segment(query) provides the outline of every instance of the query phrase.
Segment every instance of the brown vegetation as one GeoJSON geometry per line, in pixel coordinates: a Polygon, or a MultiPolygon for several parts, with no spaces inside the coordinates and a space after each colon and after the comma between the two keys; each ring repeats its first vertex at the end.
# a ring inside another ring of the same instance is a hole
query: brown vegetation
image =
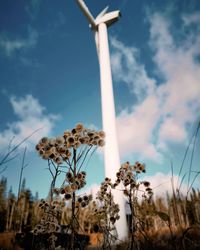
{"type": "MultiPolygon", "coordinates": [[[[135,217],[137,220],[139,225],[134,233],[134,241],[140,245],[153,246],[158,249],[171,249],[170,247],[175,244],[182,244],[182,248],[175,248],[178,249],[198,249],[200,245],[200,192],[193,189],[189,198],[183,196],[174,203],[174,198],[167,195],[166,198],[158,198],[149,203],[139,203],[135,204],[135,217]]],[[[31,192],[25,188],[21,191],[20,198],[20,202],[17,203],[16,198],[11,190],[6,197],[6,181],[3,177],[0,183],[0,219],[1,226],[0,243],[0,247],[3,249],[18,249],[14,241],[15,233],[12,232],[28,231],[32,230],[40,219],[41,214],[39,213],[38,207],[39,201],[32,196],[31,192]]],[[[93,232],[96,220],[91,217],[96,215],[91,213],[91,206],[80,209],[80,215],[77,217],[81,226],[82,234],[90,234],[90,245],[93,247],[100,247],[102,242],[102,234],[93,232]]],[[[69,223],[70,211],[65,206],[62,213],[62,224],[66,225],[69,223]]],[[[144,250],[149,248],[140,248],[144,250]]]]}
{"type": "MultiPolygon", "coordinates": [[[[152,249],[159,250],[196,250],[200,249],[200,191],[193,189],[191,185],[186,196],[180,194],[180,189],[175,191],[173,186],[173,194],[170,196],[167,192],[165,197],[152,198],[154,194],[149,182],[139,180],[139,175],[145,173],[145,165],[138,162],[132,165],[128,162],[122,164],[119,170],[116,174],[116,180],[113,184],[110,178],[106,178],[101,184],[99,192],[97,193],[96,200],[90,195],[77,195],[76,191],[81,188],[86,184],[86,172],[80,170],[93,146],[95,151],[97,145],[103,146],[104,142],[104,135],[103,131],[97,132],[86,129],[80,124],[73,129],[64,133],[63,137],[57,137],[56,139],[42,138],[36,147],[42,157],[48,161],[48,168],[52,176],[52,181],[48,199],[39,201],[37,194],[34,198],[32,194],[25,186],[25,180],[21,183],[21,174],[19,188],[17,198],[14,194],[11,189],[7,193],[7,179],[2,177],[0,181],[0,250],[20,249],[17,245],[15,234],[24,236],[29,235],[33,243],[37,237],[39,241],[31,246],[24,247],[24,249],[71,249],[85,249],[84,245],[88,244],[88,234],[90,237],[90,244],[89,249],[113,249],[148,250],[152,249]],[[130,209],[127,213],[127,221],[129,228],[129,237],[127,241],[121,242],[116,241],[118,235],[114,235],[115,229],[115,223],[119,218],[119,206],[114,201],[111,191],[121,183],[121,188],[130,209]],[[64,173],[64,182],[60,188],[56,188],[56,180],[58,175],[64,173]],[[138,200],[138,192],[142,192],[142,199],[138,200]],[[60,163],[67,164],[61,167],[60,163]],[[66,206],[66,201],[70,205],[66,206]],[[62,244],[64,240],[67,244],[62,244]]],[[[22,164],[22,171],[24,164],[22,164]]]]}
{"type": "Polygon", "coordinates": [[[15,233],[11,232],[3,232],[5,233],[0,233],[0,249],[5,250],[21,250],[21,249],[15,242],[15,233]]]}

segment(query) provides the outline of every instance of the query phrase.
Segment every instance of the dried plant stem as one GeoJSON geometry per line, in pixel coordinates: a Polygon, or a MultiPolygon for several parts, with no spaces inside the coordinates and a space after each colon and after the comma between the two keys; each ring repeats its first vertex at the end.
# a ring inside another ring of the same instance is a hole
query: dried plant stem
{"type": "Polygon", "coordinates": [[[194,141],[192,151],[190,162],[189,171],[188,180],[187,195],[188,195],[190,187],[189,183],[190,185],[190,181],[191,175],[193,160],[194,154],[196,143],[196,141],[199,129],[200,129],[200,123],[199,121],[198,126],[195,132],[194,137],[194,141]]]}
{"type": "Polygon", "coordinates": [[[28,164],[25,164],[25,159],[27,148],[28,147],[25,147],[23,155],[21,168],[20,172],[20,176],[18,189],[17,204],[18,204],[20,194],[21,190],[21,184],[23,173],[23,169],[24,171],[25,167],[27,167],[28,164]]]}
{"type": "MultiPolygon", "coordinates": [[[[43,128],[40,128],[34,131],[28,136],[24,139],[11,149],[11,144],[13,140],[13,138],[10,142],[8,149],[8,151],[1,160],[0,163],[0,167],[5,164],[14,159],[15,158],[16,158],[17,155],[13,156],[13,157],[9,158],[13,152],[14,152],[27,140],[40,130],[43,128]]],[[[6,170],[7,166],[6,166],[0,171],[0,175],[1,174],[6,170]]]]}
{"type": "MultiPolygon", "coordinates": [[[[75,205],[76,197],[75,191],[73,191],[72,196],[72,207],[71,224],[71,240],[70,249],[72,250],[74,249],[75,233],[76,222],[75,207],[76,209],[75,205]]],[[[76,166],[77,162],[76,153],[76,149],[73,149],[73,164],[74,162],[73,169],[73,175],[76,176],[76,166]]]]}
{"type": "Polygon", "coordinates": [[[181,230],[181,226],[178,210],[177,198],[176,196],[174,184],[174,173],[173,168],[173,164],[171,161],[171,170],[172,174],[171,181],[172,188],[173,200],[173,205],[175,214],[175,218],[177,218],[178,226],[181,230]]]}
{"type": "Polygon", "coordinates": [[[135,227],[134,223],[135,225],[134,218],[135,214],[134,213],[134,207],[132,201],[132,195],[130,191],[129,196],[129,202],[131,213],[131,230],[130,228],[131,234],[131,248],[129,249],[133,250],[134,244],[134,239],[135,227]]]}

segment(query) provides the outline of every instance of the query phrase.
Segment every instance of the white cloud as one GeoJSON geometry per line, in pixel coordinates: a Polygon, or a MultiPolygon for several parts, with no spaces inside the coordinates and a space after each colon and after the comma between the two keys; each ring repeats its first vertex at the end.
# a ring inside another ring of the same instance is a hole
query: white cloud
{"type": "Polygon", "coordinates": [[[100,189],[100,185],[99,185],[96,183],[93,184],[89,186],[87,186],[82,189],[78,192],[80,195],[89,194],[87,195],[92,194],[93,198],[95,198],[97,194],[100,189]]]}
{"type": "MultiPolygon", "coordinates": [[[[175,174],[173,177],[173,182],[172,181],[172,177],[171,173],[165,174],[159,172],[152,176],[147,176],[143,179],[150,182],[151,184],[151,188],[153,189],[154,195],[155,196],[163,197],[166,198],[166,194],[168,191],[169,195],[172,195],[173,190],[172,187],[172,182],[174,186],[175,192],[177,187],[178,188],[180,184],[180,179],[175,174]]],[[[181,185],[180,193],[185,195],[187,192],[187,188],[186,184],[183,183],[182,187],[181,185]]]]}
{"type": "MultiPolygon", "coordinates": [[[[200,117],[200,65],[197,59],[200,54],[200,30],[194,30],[192,35],[185,38],[185,40],[180,40],[178,44],[174,39],[171,33],[171,29],[174,28],[167,18],[158,13],[154,13],[149,17],[150,29],[150,39],[149,44],[154,53],[154,60],[156,67],[156,71],[160,73],[163,79],[163,83],[159,83],[154,79],[150,78],[144,65],[138,62],[138,49],[133,47],[129,47],[116,39],[112,39],[113,54],[111,58],[112,66],[115,79],[118,81],[127,83],[132,93],[136,94],[139,101],[137,104],[132,103],[131,111],[123,110],[118,116],[117,123],[119,138],[120,151],[123,156],[135,153],[139,154],[141,157],[151,159],[157,161],[161,160],[161,150],[168,149],[169,142],[178,143],[183,143],[187,141],[188,133],[187,126],[192,124],[200,117]]],[[[197,16],[191,17],[192,23],[197,20],[197,16]]],[[[190,25],[188,20],[187,25],[190,25]]]]}
{"type": "Polygon", "coordinates": [[[144,158],[150,158],[156,160],[161,160],[161,155],[157,151],[154,144],[151,142],[152,138],[152,132],[156,124],[157,120],[159,116],[159,108],[157,99],[153,96],[148,96],[142,104],[137,106],[131,113],[123,112],[118,116],[117,120],[117,124],[119,144],[120,152],[123,156],[128,155],[134,152],[140,154],[144,158]]]}
{"type": "Polygon", "coordinates": [[[163,122],[161,125],[159,133],[159,139],[161,143],[167,139],[170,141],[184,141],[187,137],[186,125],[193,122],[199,118],[200,112],[199,108],[200,106],[200,86],[199,82],[200,76],[200,65],[196,60],[196,56],[200,55],[200,48],[198,42],[200,38],[200,32],[197,33],[195,40],[189,38],[182,42],[180,46],[177,46],[172,36],[169,32],[169,23],[160,15],[156,14],[151,17],[151,44],[155,50],[155,55],[154,60],[158,68],[162,73],[166,80],[161,86],[157,88],[157,94],[161,105],[163,122]],[[164,38],[165,39],[171,42],[165,43],[161,42],[164,38]],[[158,22],[161,27],[154,28],[158,22]]]}
{"type": "Polygon", "coordinates": [[[122,81],[128,84],[132,93],[134,93],[138,99],[139,100],[152,93],[153,93],[155,85],[155,81],[154,80],[149,78],[144,67],[144,65],[138,63],[137,61],[139,53],[139,51],[135,48],[131,47],[131,48],[126,46],[121,42],[115,38],[112,38],[111,41],[112,48],[113,48],[115,52],[111,54],[111,58],[113,74],[116,80],[118,81],[122,81]]]}
{"type": "Polygon", "coordinates": [[[30,0],[29,2],[28,0],[26,4],[28,5],[25,7],[25,9],[29,15],[31,19],[35,20],[40,10],[41,2],[43,1],[39,0],[30,0]]]}
{"type": "Polygon", "coordinates": [[[184,127],[183,127],[179,124],[177,124],[177,121],[172,119],[173,118],[167,118],[166,121],[164,121],[159,132],[159,135],[161,139],[162,137],[162,141],[171,141],[176,140],[176,142],[180,142],[184,141],[187,137],[186,131],[185,131],[184,127]]]}
{"type": "Polygon", "coordinates": [[[188,15],[183,15],[182,19],[183,19],[185,25],[190,26],[188,25],[195,24],[200,24],[200,12],[195,12],[195,13],[188,15]]]}
{"type": "Polygon", "coordinates": [[[33,97],[32,95],[28,95],[24,98],[20,99],[20,100],[15,97],[11,97],[10,100],[11,103],[15,114],[19,116],[19,118],[24,119],[29,116],[36,117],[41,117],[43,112],[45,108],[40,105],[38,100],[34,98],[33,97]]]}
{"type": "Polygon", "coordinates": [[[42,136],[48,136],[51,132],[55,122],[58,118],[58,116],[50,114],[44,114],[45,109],[46,108],[42,107],[38,100],[31,95],[27,95],[22,98],[11,97],[10,100],[13,110],[17,117],[17,121],[7,124],[7,129],[6,129],[0,133],[0,142],[1,148],[6,148],[12,138],[15,138],[13,142],[15,145],[19,143],[38,129],[41,129],[28,139],[25,144],[29,147],[35,145],[42,136]]]}
{"type": "Polygon", "coordinates": [[[23,49],[28,49],[33,47],[37,44],[38,36],[38,32],[30,28],[29,31],[28,36],[24,38],[17,38],[15,39],[11,38],[7,35],[2,33],[1,35],[0,33],[0,47],[4,50],[6,55],[9,56],[10,56],[15,52],[23,49]]]}

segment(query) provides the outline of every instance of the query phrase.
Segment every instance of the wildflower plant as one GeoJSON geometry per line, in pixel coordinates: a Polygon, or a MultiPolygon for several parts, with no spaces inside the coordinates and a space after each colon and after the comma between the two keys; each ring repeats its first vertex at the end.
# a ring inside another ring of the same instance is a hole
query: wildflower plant
{"type": "Polygon", "coordinates": [[[41,209],[41,214],[42,212],[40,224],[36,225],[35,229],[34,230],[34,234],[50,233],[59,232],[60,228],[59,223],[61,216],[62,211],[62,207],[64,207],[64,202],[62,201],[53,201],[50,203],[42,199],[39,204],[39,208],[41,209]]]}
{"type": "Polygon", "coordinates": [[[150,187],[150,183],[147,181],[139,181],[139,175],[146,172],[146,169],[145,164],[142,164],[137,161],[134,165],[132,165],[128,162],[123,163],[120,168],[116,175],[117,178],[114,184],[115,189],[121,182],[124,188],[123,191],[125,196],[131,198],[130,202],[135,200],[133,199],[137,199],[139,191],[140,192],[141,192],[143,198],[148,199],[150,200],[153,194],[152,190],[150,187]],[[140,187],[143,186],[143,188],[140,187]]]}
{"type": "MultiPolygon", "coordinates": [[[[72,130],[68,130],[64,132],[62,136],[57,137],[53,138],[44,137],[40,140],[36,146],[36,149],[41,157],[48,162],[48,168],[51,174],[52,178],[49,199],[49,203],[42,204],[41,207],[44,211],[48,213],[48,216],[55,217],[59,216],[58,207],[53,204],[54,197],[62,196],[64,201],[70,202],[72,212],[70,225],[69,226],[73,239],[77,229],[77,221],[76,217],[78,208],[82,208],[88,205],[92,198],[91,196],[77,196],[75,193],[86,185],[86,173],[83,169],[86,159],[92,156],[97,147],[102,147],[105,143],[105,133],[102,131],[97,131],[90,129],[85,128],[82,124],[77,124],[72,130]],[[56,183],[57,177],[62,174],[64,175],[64,179],[61,187],[56,187],[56,183]],[[55,214],[55,210],[57,211],[55,214]]],[[[70,247],[73,248],[73,241],[70,247]]]]}
{"type": "Polygon", "coordinates": [[[126,162],[122,164],[119,170],[116,174],[116,180],[114,184],[113,185],[114,188],[117,188],[119,184],[121,184],[120,188],[122,188],[122,190],[125,196],[130,207],[131,215],[131,223],[130,228],[132,240],[131,241],[131,249],[133,249],[134,235],[138,229],[139,231],[140,229],[140,221],[137,215],[137,210],[138,200],[139,196],[143,201],[150,202],[153,195],[152,189],[150,186],[150,182],[146,181],[140,181],[139,179],[140,175],[146,172],[146,169],[145,164],[143,164],[137,161],[135,164],[131,165],[130,162],[126,162]]]}
{"type": "Polygon", "coordinates": [[[103,221],[100,221],[100,227],[104,227],[106,225],[109,231],[112,230],[115,223],[119,218],[119,205],[115,203],[113,197],[112,192],[112,188],[113,186],[110,178],[105,178],[104,182],[101,183],[100,189],[98,193],[97,194],[97,199],[99,202],[100,206],[100,210],[99,212],[105,217],[103,221]]]}
{"type": "Polygon", "coordinates": [[[105,182],[102,182],[99,190],[97,194],[98,207],[95,208],[96,223],[95,227],[96,231],[100,231],[104,233],[103,249],[109,247],[110,245],[111,244],[117,240],[117,233],[115,225],[116,221],[120,218],[119,214],[120,208],[119,210],[119,205],[114,202],[113,194],[112,193],[113,185],[111,181],[111,179],[106,177],[104,181],[105,182]]]}

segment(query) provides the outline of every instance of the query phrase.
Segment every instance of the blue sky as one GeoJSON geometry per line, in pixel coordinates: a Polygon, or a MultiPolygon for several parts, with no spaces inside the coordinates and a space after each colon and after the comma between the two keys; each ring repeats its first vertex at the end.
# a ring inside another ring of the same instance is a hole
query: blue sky
{"type": "MultiPolygon", "coordinates": [[[[196,128],[200,117],[200,2],[196,0],[179,0],[175,1],[151,0],[135,1],[87,0],[86,3],[95,17],[105,6],[109,5],[109,10],[121,9],[122,18],[109,29],[109,36],[117,121],[118,136],[121,162],[129,160],[133,163],[137,160],[147,163],[147,175],[153,186],[162,184],[163,190],[170,187],[170,161],[173,162],[176,181],[184,154],[190,139],[196,128]]],[[[1,156],[5,153],[10,141],[14,136],[14,144],[22,140],[38,128],[43,127],[41,131],[34,135],[22,146],[16,159],[8,164],[8,168],[2,175],[7,176],[9,185],[13,185],[13,191],[17,189],[23,149],[26,145],[29,148],[26,156],[27,168],[23,171],[26,178],[26,185],[34,192],[39,191],[40,196],[44,197],[48,192],[50,176],[46,169],[47,163],[39,158],[34,150],[34,146],[41,136],[56,136],[62,134],[64,130],[72,128],[79,122],[90,127],[101,129],[101,110],[99,68],[93,34],[89,29],[87,21],[74,1],[60,0],[61,1],[34,0],[14,2],[10,0],[2,0],[0,4],[0,141],[1,156]]],[[[99,184],[104,178],[102,154],[98,153],[91,160],[86,169],[88,173],[88,187],[99,184]]],[[[193,171],[199,171],[199,138],[198,136],[192,164],[193,171]]],[[[182,174],[188,171],[192,150],[189,151],[182,174]]],[[[187,176],[183,188],[187,189],[187,176]]],[[[197,188],[199,179],[194,183],[197,188]]]]}

